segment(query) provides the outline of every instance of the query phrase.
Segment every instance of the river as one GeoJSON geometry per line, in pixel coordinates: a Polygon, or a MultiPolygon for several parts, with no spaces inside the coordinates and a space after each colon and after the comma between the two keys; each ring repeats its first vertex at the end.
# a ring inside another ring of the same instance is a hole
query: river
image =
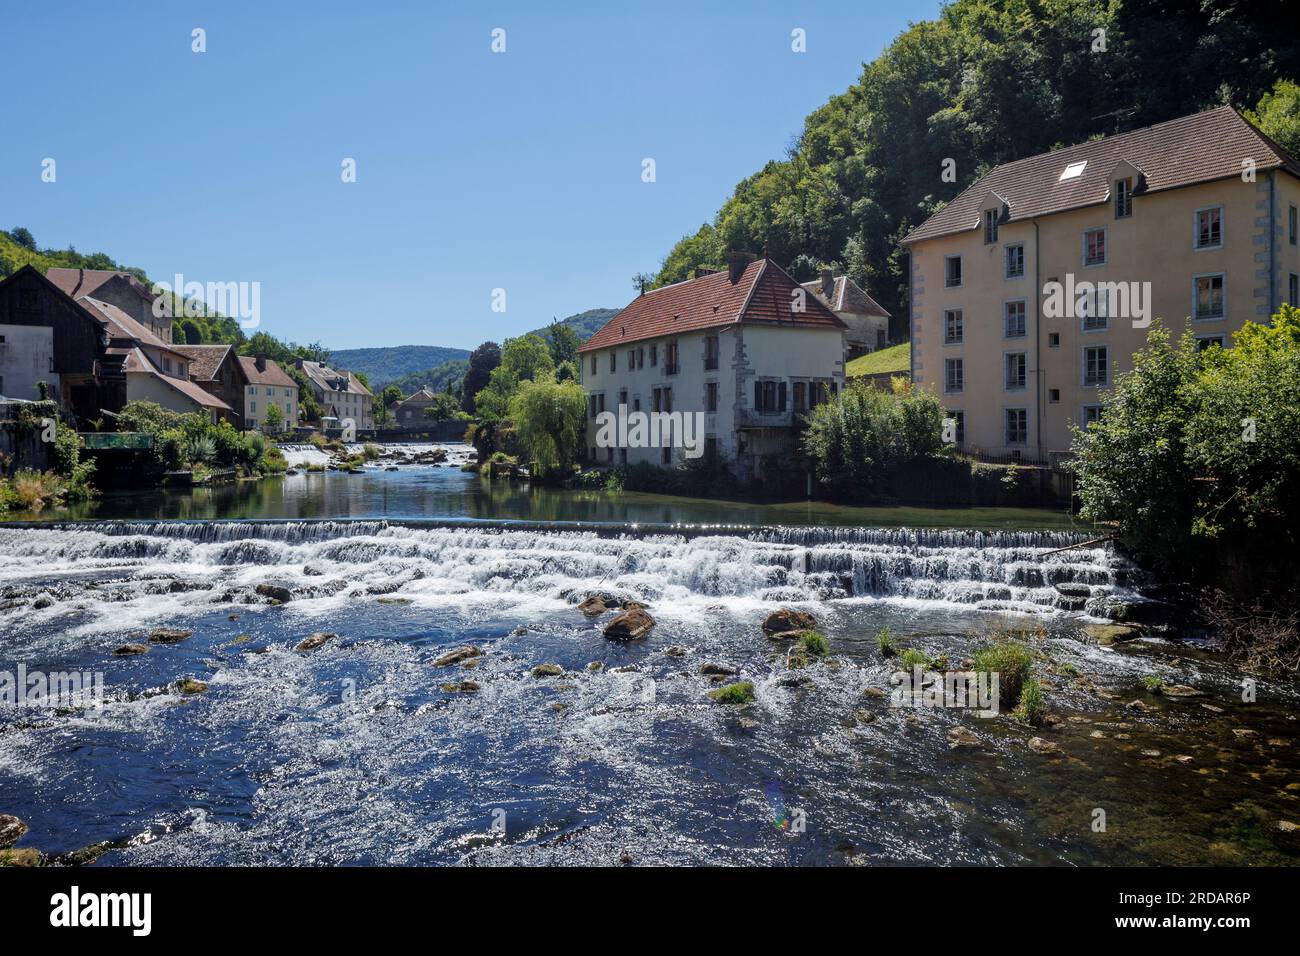
{"type": "Polygon", "coordinates": [[[109,840],[100,865],[713,863],[871,865],[909,864],[1294,863],[1300,853],[1293,830],[1300,781],[1294,750],[1296,686],[1258,677],[1248,703],[1236,668],[1175,632],[1104,648],[1083,632],[1116,605],[1138,603],[1143,574],[1106,546],[1055,551],[1090,536],[1047,513],[871,514],[816,505],[743,505],[490,487],[453,465],[297,476],[181,494],[117,496],[39,524],[0,524],[0,670],[101,672],[104,700],[55,708],[0,707],[0,808],[31,826],[22,843],[56,854],[109,840]],[[1033,649],[1056,726],[1036,729],[960,709],[891,707],[893,660],[882,657],[874,635],[887,625],[901,644],[960,661],[996,630],[1016,629],[1033,649]],[[795,671],[760,624],[780,606],[812,613],[830,644],[830,659],[795,671]],[[590,591],[645,603],[657,623],[646,639],[620,644],[601,634],[614,612],[588,618],[576,605],[590,591]],[[710,701],[708,664],[755,684],[755,701],[739,708],[710,701]],[[441,668],[436,658],[468,643],[482,655],[441,668]],[[1192,692],[1188,697],[1148,693],[1146,676],[1192,692]],[[191,633],[176,643],[148,643],[158,627],[191,633]],[[309,652],[293,648],[314,631],[336,635],[309,652]],[[974,744],[952,746],[957,725],[974,733],[974,744]],[[560,676],[532,676],[537,664],[558,664],[560,676]],[[126,643],[146,644],[147,654],[114,655],[126,643]],[[203,693],[181,693],[177,680],[203,682],[203,693]],[[288,589],[277,604],[257,587],[288,589]]]}

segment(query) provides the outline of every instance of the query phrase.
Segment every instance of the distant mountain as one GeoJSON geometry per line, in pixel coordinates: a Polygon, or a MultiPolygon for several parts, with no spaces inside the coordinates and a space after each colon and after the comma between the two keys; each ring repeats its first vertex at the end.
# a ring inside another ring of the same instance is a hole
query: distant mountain
{"type": "Polygon", "coordinates": [[[411,373],[427,371],[451,361],[468,359],[469,351],[463,349],[435,346],[408,345],[404,346],[347,349],[333,351],[330,355],[330,364],[336,367],[364,374],[373,388],[380,388],[411,373]]]}
{"type": "MultiPolygon", "coordinates": [[[[620,311],[619,309],[597,308],[564,318],[561,323],[572,328],[578,336],[584,342],[603,326],[609,319],[620,311]]],[[[545,337],[546,326],[529,332],[545,337]]]]}
{"type": "Polygon", "coordinates": [[[386,384],[397,386],[404,396],[408,396],[426,386],[433,392],[448,391],[457,392],[468,366],[467,359],[454,359],[438,366],[420,371],[410,372],[386,384]]]}

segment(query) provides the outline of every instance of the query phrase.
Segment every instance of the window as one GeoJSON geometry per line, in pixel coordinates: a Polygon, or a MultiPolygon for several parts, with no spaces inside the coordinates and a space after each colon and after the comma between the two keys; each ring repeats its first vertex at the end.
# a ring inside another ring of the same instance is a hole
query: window
{"type": "Polygon", "coordinates": [[[945,258],[945,287],[959,287],[962,283],[962,262],[960,256],[950,256],[945,258]]]}
{"type": "Polygon", "coordinates": [[[1059,333],[1052,332],[1054,333],[1049,333],[1049,340],[1048,342],[1049,348],[1059,348],[1060,344],[1060,337],[1059,333]]]}
{"type": "Polygon", "coordinates": [[[1057,388],[1052,388],[1048,390],[1048,400],[1050,404],[1057,404],[1060,400],[1060,390],[1057,388]]]}
{"type": "Polygon", "coordinates": [[[1105,228],[1086,230],[1084,236],[1084,266],[1092,266],[1106,264],[1106,232],[1105,228]]]}
{"type": "Polygon", "coordinates": [[[637,368],[644,368],[645,356],[645,351],[643,347],[639,347],[637,350],[637,368]]]}
{"type": "Polygon", "coordinates": [[[984,213],[984,244],[988,245],[996,243],[998,236],[998,225],[999,213],[995,210],[986,210],[984,213]]]}
{"type": "Polygon", "coordinates": [[[705,411],[711,413],[717,411],[718,397],[718,386],[716,382],[710,382],[705,384],[705,411]]]}
{"type": "Polygon", "coordinates": [[[1009,445],[1027,444],[1027,410],[1022,408],[1005,410],[1005,443],[1009,445]]]}
{"type": "Polygon", "coordinates": [[[616,371],[616,352],[612,350],[609,354],[609,371],[612,373],[616,371]]]}
{"type": "Polygon", "coordinates": [[[1129,218],[1132,214],[1132,178],[1124,178],[1115,181],[1114,187],[1115,219],[1129,218]]]}
{"type": "Polygon", "coordinates": [[[1088,161],[1079,161],[1067,165],[1060,175],[1058,181],[1063,181],[1079,177],[1083,173],[1088,161]]]}
{"type": "Polygon", "coordinates": [[[964,385],[964,367],[962,358],[955,359],[945,359],[945,393],[959,393],[963,391],[964,385]]]}
{"type": "Polygon", "coordinates": [[[1289,243],[1292,245],[1297,245],[1298,239],[1297,230],[1298,232],[1297,217],[1297,206],[1293,204],[1289,206],[1288,215],[1288,227],[1289,243]]]}
{"type": "Polygon", "coordinates": [[[775,413],[784,412],[787,407],[787,382],[773,380],[755,381],[755,409],[760,412],[767,413],[775,413]]]}
{"type": "Polygon", "coordinates": [[[808,387],[806,382],[795,382],[793,385],[793,407],[795,412],[804,412],[808,410],[808,387]]]}
{"type": "Polygon", "coordinates": [[[676,342],[668,343],[665,347],[665,374],[672,375],[679,373],[678,354],[678,346],[676,342]]]}
{"type": "Polygon", "coordinates": [[[629,349],[627,355],[627,366],[629,370],[634,370],[636,367],[636,358],[635,349],[629,349]]]}
{"type": "Polygon", "coordinates": [[[1104,346],[1093,346],[1083,348],[1083,385],[1089,387],[1100,387],[1108,385],[1108,348],[1104,346]]]}
{"type": "Polygon", "coordinates": [[[719,339],[717,335],[705,336],[705,349],[704,366],[705,370],[715,370],[718,368],[719,356],[719,339]]]}
{"type": "Polygon", "coordinates": [[[1209,335],[1197,336],[1197,346],[1199,351],[1203,351],[1216,345],[1221,348],[1225,348],[1226,337],[1220,333],[1215,335],[1209,335]]]}
{"type": "Polygon", "coordinates": [[[1294,307],[1300,302],[1300,276],[1294,273],[1290,273],[1288,281],[1288,303],[1294,307]]]}
{"type": "Polygon", "coordinates": [[[963,342],[963,310],[944,310],[944,344],[957,344],[963,342]]]}
{"type": "Polygon", "coordinates": [[[965,444],[964,421],[964,411],[958,410],[949,410],[946,416],[954,421],[954,444],[961,446],[965,444]]]}
{"type": "Polygon", "coordinates": [[[662,449],[661,460],[663,465],[671,465],[671,445],[665,445],[662,449]]]}
{"type": "Polygon", "coordinates": [[[598,412],[605,412],[605,397],[603,392],[598,395],[598,412]]]}
{"type": "Polygon", "coordinates": [[[1082,407],[1081,421],[1083,429],[1086,429],[1099,421],[1101,416],[1102,406],[1098,405],[1086,405],[1082,407]]]}
{"type": "Polygon", "coordinates": [[[1006,279],[1020,278],[1024,276],[1025,265],[1024,248],[1023,244],[1016,244],[1005,247],[1005,266],[1004,273],[1006,279]]]}
{"type": "Polygon", "coordinates": [[[650,348],[650,363],[652,367],[656,367],[658,363],[658,349],[657,345],[652,345],[650,348]]]}
{"type": "Polygon", "coordinates": [[[1008,338],[1015,338],[1026,337],[1026,300],[1016,300],[1004,303],[1004,335],[1008,338]]]}
{"type": "Polygon", "coordinates": [[[1110,309],[1109,289],[1095,288],[1082,298],[1081,305],[1082,317],[1082,331],[1087,332],[1103,331],[1107,329],[1110,309]]]}
{"type": "Polygon", "coordinates": [[[628,393],[626,389],[624,389],[619,391],[619,406],[626,406],[628,402],[628,393]]]}
{"type": "Polygon", "coordinates": [[[257,410],[257,405],[255,400],[250,401],[249,409],[251,413],[256,414],[257,410]]]}
{"type": "Polygon", "coordinates": [[[1212,274],[1194,277],[1194,308],[1193,315],[1196,320],[1219,320],[1225,318],[1224,299],[1224,274],[1212,274]]]}
{"type": "Polygon", "coordinates": [[[590,358],[590,371],[592,375],[596,374],[597,370],[596,364],[597,362],[597,356],[593,353],[590,358]]]}
{"type": "Polygon", "coordinates": [[[1218,248],[1222,246],[1222,206],[1218,206],[1197,210],[1195,214],[1195,241],[1194,248],[1198,250],[1205,249],[1218,248]]]}
{"type": "Polygon", "coordinates": [[[1027,383],[1027,364],[1026,353],[1022,352],[1005,353],[1004,359],[1005,365],[1005,379],[1004,384],[1006,390],[1023,390],[1027,383]]]}

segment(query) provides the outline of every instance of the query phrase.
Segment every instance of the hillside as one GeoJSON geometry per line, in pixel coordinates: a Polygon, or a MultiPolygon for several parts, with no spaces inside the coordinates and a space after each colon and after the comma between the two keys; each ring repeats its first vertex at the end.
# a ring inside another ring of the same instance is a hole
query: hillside
{"type": "MultiPolygon", "coordinates": [[[[611,318],[620,309],[596,308],[573,315],[561,320],[561,324],[568,326],[573,329],[581,341],[585,342],[589,338],[611,318]]],[[[546,327],[533,330],[530,334],[535,334],[545,337],[546,327]]]]}
{"type": "Polygon", "coordinates": [[[846,367],[846,375],[850,378],[865,375],[889,373],[910,373],[910,343],[902,343],[897,345],[860,356],[850,361],[846,367]]]}
{"type": "Polygon", "coordinates": [[[406,345],[393,347],[358,348],[330,351],[330,364],[339,368],[345,368],[365,375],[372,386],[380,388],[412,373],[425,372],[455,360],[466,360],[470,353],[465,349],[427,345],[406,345]]]}

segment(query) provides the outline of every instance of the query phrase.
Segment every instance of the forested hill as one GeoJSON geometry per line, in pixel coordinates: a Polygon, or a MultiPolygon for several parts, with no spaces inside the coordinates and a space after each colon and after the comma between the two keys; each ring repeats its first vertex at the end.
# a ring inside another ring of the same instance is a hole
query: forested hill
{"type": "Polygon", "coordinates": [[[1138,128],[1226,103],[1261,114],[1246,116],[1285,145],[1291,145],[1279,132],[1300,128],[1300,91],[1285,82],[1270,103],[1259,102],[1280,81],[1300,79],[1300,47],[1292,30],[1261,16],[1240,15],[1238,0],[953,0],[936,20],[913,24],[864,69],[857,83],[810,114],[789,153],[741,182],[713,218],[671,248],[652,284],[660,286],[688,278],[695,266],[724,267],[726,250],[763,250],[803,281],[814,277],[821,264],[834,264],[846,271],[896,317],[895,339],[906,330],[906,256],[897,243],[907,232],[994,165],[1104,135],[1138,128]],[[955,161],[956,181],[944,182],[941,175],[947,159],[955,161]]]}
{"type": "MultiPolygon", "coordinates": [[[[583,343],[589,338],[620,310],[605,308],[596,308],[579,313],[560,320],[560,324],[570,327],[583,343]]],[[[545,326],[528,333],[545,337],[547,330],[545,326]]]]}
{"type": "Polygon", "coordinates": [[[447,347],[423,345],[404,345],[406,346],[362,348],[338,350],[330,352],[330,363],[336,367],[348,369],[365,375],[373,386],[381,386],[411,373],[426,370],[457,359],[468,359],[469,350],[447,347]]]}

